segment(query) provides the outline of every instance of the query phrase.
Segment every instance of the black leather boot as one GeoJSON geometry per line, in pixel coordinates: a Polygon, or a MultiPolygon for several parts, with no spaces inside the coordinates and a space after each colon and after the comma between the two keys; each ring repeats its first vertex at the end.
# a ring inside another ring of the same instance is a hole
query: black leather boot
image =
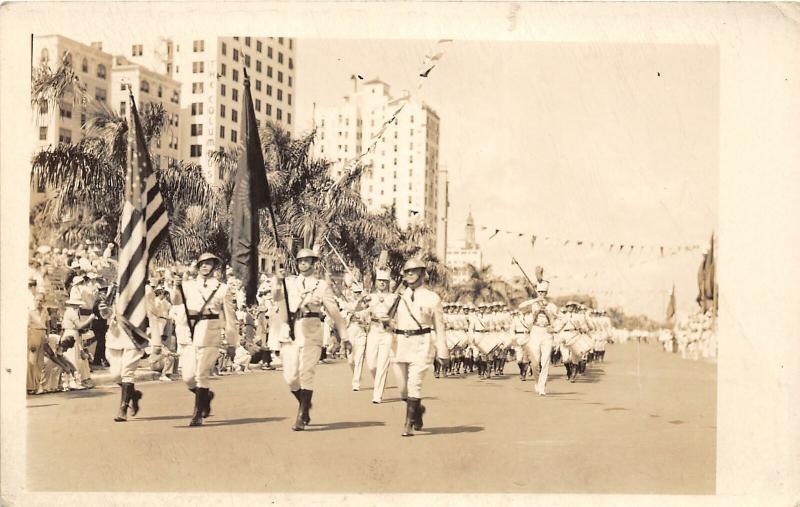
{"type": "Polygon", "coordinates": [[[414,402],[414,415],[413,426],[415,430],[419,431],[423,429],[423,420],[422,418],[426,410],[425,406],[421,404],[421,399],[417,398],[410,398],[410,402],[412,399],[414,402]]]}
{"type": "Polygon", "coordinates": [[[136,416],[140,409],[139,402],[143,395],[141,391],[135,389],[134,383],[128,383],[128,394],[131,411],[131,416],[136,416]]]}
{"type": "Polygon", "coordinates": [[[205,418],[209,417],[211,413],[211,406],[210,404],[214,397],[214,392],[209,389],[211,388],[199,388],[201,389],[205,389],[204,402],[202,409],[202,417],[205,418]]]}
{"type": "Polygon", "coordinates": [[[202,411],[204,406],[205,400],[205,394],[206,390],[199,388],[194,388],[193,390],[195,394],[195,401],[193,413],[193,416],[190,422],[190,426],[201,426],[203,421],[202,420],[202,411]]]}
{"type": "Polygon", "coordinates": [[[306,403],[306,396],[304,390],[301,389],[297,391],[297,395],[299,403],[298,406],[298,410],[296,420],[292,428],[293,431],[302,431],[305,429],[304,416],[306,403]]]}
{"type": "Polygon", "coordinates": [[[406,402],[406,417],[404,425],[404,431],[402,434],[403,437],[414,436],[413,429],[414,422],[416,418],[415,403],[413,398],[409,398],[406,402]]]}
{"type": "Polygon", "coordinates": [[[129,383],[121,383],[121,392],[120,405],[119,410],[117,415],[114,419],[115,422],[125,422],[127,419],[127,414],[129,390],[128,389],[129,383]]]}
{"type": "Polygon", "coordinates": [[[312,400],[313,390],[301,389],[304,397],[303,416],[303,421],[304,425],[310,424],[310,410],[312,407],[311,399],[312,400]]]}

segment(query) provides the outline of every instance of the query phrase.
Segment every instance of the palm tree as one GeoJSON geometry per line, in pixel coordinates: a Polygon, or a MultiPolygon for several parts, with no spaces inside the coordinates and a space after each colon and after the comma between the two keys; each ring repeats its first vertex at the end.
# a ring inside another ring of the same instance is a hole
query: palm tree
{"type": "Polygon", "coordinates": [[[470,274],[468,280],[464,283],[453,288],[453,295],[456,301],[463,302],[469,302],[475,304],[492,302],[498,300],[506,304],[510,301],[509,292],[510,287],[508,283],[492,274],[490,265],[486,265],[480,268],[470,264],[468,267],[470,274]]]}

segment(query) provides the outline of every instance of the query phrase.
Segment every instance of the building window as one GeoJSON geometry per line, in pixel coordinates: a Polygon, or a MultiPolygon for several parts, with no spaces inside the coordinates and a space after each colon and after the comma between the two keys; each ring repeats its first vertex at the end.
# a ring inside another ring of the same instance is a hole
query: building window
{"type": "Polygon", "coordinates": [[[166,70],[167,74],[170,74],[172,69],[172,65],[171,63],[167,63],[166,66],[166,70]]]}
{"type": "Polygon", "coordinates": [[[273,77],[273,70],[272,66],[267,65],[267,76],[271,78],[273,77]]]}
{"type": "Polygon", "coordinates": [[[220,73],[222,76],[226,76],[226,64],[222,63],[220,69],[220,73]]]}
{"type": "Polygon", "coordinates": [[[236,131],[232,129],[231,132],[231,142],[237,143],[238,139],[237,131],[236,131]]]}
{"type": "Polygon", "coordinates": [[[101,79],[105,79],[106,77],[106,68],[103,64],[99,64],[97,68],[97,77],[101,79]]]}
{"type": "Polygon", "coordinates": [[[224,104],[220,105],[220,116],[223,118],[227,117],[226,116],[226,109],[224,104]]]}
{"type": "Polygon", "coordinates": [[[200,61],[196,62],[193,62],[192,67],[192,72],[196,74],[197,73],[203,73],[204,71],[204,62],[200,61]]]}
{"type": "Polygon", "coordinates": [[[203,125],[201,124],[192,124],[191,127],[191,136],[200,136],[202,135],[203,125]]]}
{"type": "Polygon", "coordinates": [[[261,103],[260,99],[256,99],[255,102],[255,110],[260,112],[261,110],[261,103]]]}
{"type": "Polygon", "coordinates": [[[47,132],[48,128],[46,127],[40,127],[39,130],[39,139],[42,140],[46,140],[47,138],[47,132]]]}
{"type": "Polygon", "coordinates": [[[267,51],[267,55],[269,58],[273,58],[273,48],[270,46],[268,46],[267,51]]]}
{"type": "Polygon", "coordinates": [[[158,98],[162,98],[163,94],[163,87],[160,85],[159,84],[157,91],[157,96],[158,98]]]}
{"type": "Polygon", "coordinates": [[[231,119],[234,123],[238,122],[238,111],[234,109],[231,109],[231,119]]]}
{"type": "Polygon", "coordinates": [[[289,47],[290,50],[293,49],[293,39],[289,38],[291,39],[288,39],[289,47]]]}
{"type": "Polygon", "coordinates": [[[81,67],[82,72],[87,73],[88,73],[89,68],[88,61],[85,57],[84,59],[83,57],[81,67]]]}
{"type": "Polygon", "coordinates": [[[283,99],[283,94],[282,89],[279,88],[277,91],[277,99],[280,101],[284,100],[283,99]]]}
{"type": "Polygon", "coordinates": [[[280,108],[276,108],[276,118],[278,121],[282,121],[282,111],[280,108]]]}
{"type": "Polygon", "coordinates": [[[233,90],[232,88],[232,100],[238,102],[238,89],[234,88],[233,90]]]}
{"type": "Polygon", "coordinates": [[[68,119],[72,118],[72,111],[71,107],[65,104],[60,104],[59,108],[60,110],[60,117],[68,119]]]}
{"type": "Polygon", "coordinates": [[[102,42],[93,42],[89,45],[91,45],[91,47],[99,51],[102,51],[102,42]]]}
{"type": "Polygon", "coordinates": [[[282,71],[278,71],[278,81],[279,83],[283,83],[283,73],[282,71]]]}
{"type": "Polygon", "coordinates": [[[280,37],[278,38],[279,44],[283,45],[284,43],[284,38],[282,37],[280,37]]]}
{"type": "Polygon", "coordinates": [[[191,145],[190,148],[190,156],[193,157],[200,157],[202,154],[202,145],[196,144],[198,145],[191,145]]]}
{"type": "Polygon", "coordinates": [[[245,66],[249,68],[251,64],[251,60],[249,55],[245,55],[244,59],[245,61],[245,66]]]}
{"type": "Polygon", "coordinates": [[[255,83],[255,88],[257,91],[261,91],[262,87],[262,84],[260,80],[256,80],[255,83]]]}
{"type": "Polygon", "coordinates": [[[222,125],[221,125],[219,130],[219,134],[220,138],[224,139],[225,137],[225,127],[222,125]]]}
{"type": "Polygon", "coordinates": [[[204,50],[204,40],[197,40],[193,41],[193,52],[203,52],[204,50]]]}
{"type": "Polygon", "coordinates": [[[70,144],[71,142],[71,131],[67,129],[60,129],[59,132],[59,142],[61,143],[70,144]]]}
{"type": "Polygon", "coordinates": [[[107,101],[106,100],[106,90],[102,88],[98,88],[97,87],[95,96],[96,100],[103,102],[107,101]]]}
{"type": "Polygon", "coordinates": [[[227,53],[227,46],[225,42],[222,42],[221,45],[221,53],[222,55],[226,55],[227,53]]]}
{"type": "Polygon", "coordinates": [[[272,114],[272,105],[268,103],[266,105],[266,114],[269,116],[273,115],[272,114]]]}
{"type": "Polygon", "coordinates": [[[245,45],[249,47],[251,46],[251,37],[245,37],[245,45]]]}
{"type": "Polygon", "coordinates": [[[125,116],[126,114],[126,103],[125,101],[121,101],[119,104],[119,115],[121,116],[125,116]]]}
{"type": "Polygon", "coordinates": [[[267,87],[266,92],[268,96],[272,96],[272,89],[273,91],[272,85],[267,84],[267,87]]]}
{"type": "Polygon", "coordinates": [[[291,87],[293,86],[293,78],[292,76],[288,76],[288,86],[291,87]]]}
{"type": "Polygon", "coordinates": [[[179,102],[179,92],[176,90],[174,90],[172,94],[171,101],[172,102],[176,104],[180,103],[179,102]]]}
{"type": "Polygon", "coordinates": [[[233,49],[233,60],[238,62],[239,60],[239,53],[238,49],[233,49]]]}
{"type": "Polygon", "coordinates": [[[149,93],[150,88],[149,83],[148,81],[144,80],[143,79],[140,83],[140,91],[144,93],[149,93]]]}
{"type": "Polygon", "coordinates": [[[220,84],[220,92],[221,96],[226,96],[226,85],[224,84],[220,84]]]}
{"type": "Polygon", "coordinates": [[[239,78],[239,73],[237,69],[233,69],[232,72],[232,79],[236,82],[238,82],[239,78]]]}
{"type": "Polygon", "coordinates": [[[137,56],[142,56],[143,54],[143,45],[139,44],[137,45],[133,45],[132,48],[132,56],[136,57],[137,56]]]}
{"type": "Polygon", "coordinates": [[[191,116],[195,116],[202,115],[203,113],[203,103],[201,102],[191,103],[191,116]]]}
{"type": "Polygon", "coordinates": [[[256,43],[256,48],[257,52],[262,52],[262,42],[257,40],[256,43]]]}
{"type": "Polygon", "coordinates": [[[292,117],[291,113],[287,113],[287,124],[291,124],[292,122],[292,117]]]}
{"type": "Polygon", "coordinates": [[[85,112],[81,112],[80,119],[80,123],[81,127],[84,127],[85,124],[87,119],[87,116],[85,112]]]}
{"type": "Polygon", "coordinates": [[[262,62],[259,60],[257,60],[256,63],[256,72],[261,72],[262,70],[262,62]]]}
{"type": "Polygon", "coordinates": [[[204,86],[204,82],[195,82],[193,83],[192,84],[192,93],[194,94],[203,93],[204,86]]]}
{"type": "Polygon", "coordinates": [[[290,70],[294,68],[293,65],[293,59],[291,58],[289,58],[288,62],[288,66],[290,70]]]}
{"type": "Polygon", "coordinates": [[[284,53],[280,52],[278,54],[278,62],[279,64],[283,64],[283,54],[284,53]]]}

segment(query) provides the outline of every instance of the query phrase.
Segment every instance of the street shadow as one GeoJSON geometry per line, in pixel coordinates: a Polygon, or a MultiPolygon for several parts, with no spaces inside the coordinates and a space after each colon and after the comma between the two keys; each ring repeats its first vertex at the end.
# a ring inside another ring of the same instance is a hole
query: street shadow
{"type": "Polygon", "coordinates": [[[581,383],[596,383],[601,380],[605,373],[604,369],[596,368],[587,368],[585,374],[578,376],[576,382],[581,383]]]}
{"type": "Polygon", "coordinates": [[[66,397],[71,399],[76,398],[96,398],[106,396],[113,394],[118,395],[117,393],[100,390],[93,388],[94,389],[79,390],[71,391],[67,393],[63,393],[66,397]]]}
{"type": "Polygon", "coordinates": [[[455,426],[453,427],[435,427],[431,428],[425,427],[421,430],[421,433],[414,433],[419,436],[428,435],[448,434],[469,433],[473,433],[483,431],[485,427],[477,426],[455,426]]]}
{"type": "Polygon", "coordinates": [[[381,426],[385,426],[385,423],[381,421],[353,421],[351,422],[338,422],[334,423],[317,425],[312,423],[306,427],[306,431],[323,431],[370,427],[381,426]]]}
{"type": "Polygon", "coordinates": [[[580,393],[574,392],[557,392],[547,391],[547,396],[558,396],[575,395],[580,393]]]}
{"type": "Polygon", "coordinates": [[[192,418],[191,413],[186,415],[161,416],[145,417],[138,417],[128,420],[131,421],[149,421],[172,420],[187,420],[192,418]]]}
{"type": "Polygon", "coordinates": [[[507,380],[512,377],[508,375],[501,375],[499,376],[494,376],[490,377],[490,380],[507,380]]]}
{"type": "MultiPolygon", "coordinates": [[[[202,426],[213,427],[235,425],[253,424],[271,422],[275,422],[285,420],[287,417],[268,417],[264,418],[247,418],[226,420],[214,421],[204,420],[204,421],[202,426]]],[[[191,428],[187,425],[185,426],[174,426],[174,428],[191,428]]]]}
{"type": "Polygon", "coordinates": [[[33,405],[28,405],[27,408],[36,408],[52,406],[56,406],[59,404],[53,403],[51,404],[33,405]]]}

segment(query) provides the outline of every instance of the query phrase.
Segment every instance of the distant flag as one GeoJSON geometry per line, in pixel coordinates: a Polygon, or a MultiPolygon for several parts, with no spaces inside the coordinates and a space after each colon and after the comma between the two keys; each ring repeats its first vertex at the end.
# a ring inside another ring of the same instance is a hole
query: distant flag
{"type": "Polygon", "coordinates": [[[611,252],[613,250],[614,246],[614,244],[610,244],[609,248],[609,252],[611,252]]]}
{"type": "Polygon", "coordinates": [[[531,244],[532,248],[536,246],[535,245],[537,239],[536,235],[532,235],[531,240],[531,244]]]}
{"type": "Polygon", "coordinates": [[[267,206],[271,199],[250,89],[250,80],[245,69],[244,73],[243,114],[241,130],[244,149],[239,157],[231,207],[231,225],[230,242],[231,264],[235,275],[242,283],[245,291],[247,305],[255,304],[258,284],[258,246],[260,241],[258,209],[267,206]]]}
{"type": "Polygon", "coordinates": [[[493,235],[489,237],[489,241],[490,240],[496,236],[496,235],[500,233],[500,229],[496,229],[493,235]]]}
{"type": "Polygon", "coordinates": [[[629,254],[630,255],[633,251],[635,247],[634,245],[630,245],[629,254]]]}
{"type": "Polygon", "coordinates": [[[577,245],[579,246],[583,245],[583,241],[577,241],[577,245]]]}
{"type": "Polygon", "coordinates": [[[662,258],[664,255],[664,246],[660,246],[660,254],[662,258]]]}
{"type": "Polygon", "coordinates": [[[144,134],[140,122],[134,99],[129,89],[130,107],[128,117],[128,139],[125,190],[120,225],[120,243],[118,265],[118,282],[117,315],[138,348],[143,349],[148,345],[145,287],[148,282],[148,264],[163,240],[168,236],[168,215],[150,159],[144,134]]]}
{"type": "Polygon", "coordinates": [[[624,249],[624,245],[619,245],[619,252],[620,252],[624,249]]]}
{"type": "Polygon", "coordinates": [[[518,233],[518,237],[522,237],[525,235],[522,233],[518,233]]]}
{"type": "Polygon", "coordinates": [[[569,244],[570,240],[566,240],[564,243],[564,246],[567,246],[569,244]]]}

